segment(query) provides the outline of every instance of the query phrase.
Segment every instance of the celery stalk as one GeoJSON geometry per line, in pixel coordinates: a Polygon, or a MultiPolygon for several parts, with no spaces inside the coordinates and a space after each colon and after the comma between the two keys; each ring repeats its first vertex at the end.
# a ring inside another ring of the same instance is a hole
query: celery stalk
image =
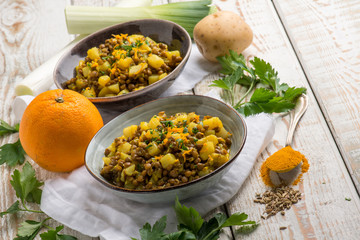
{"type": "Polygon", "coordinates": [[[198,22],[214,10],[210,5],[212,0],[199,0],[201,1],[178,2],[147,7],[134,7],[130,8],[112,7],[99,7],[77,6],[66,6],[65,13],[68,31],[71,34],[88,34],[108,26],[132,20],[140,19],[153,18],[172,21],[180,25],[186,29],[192,37],[193,29],[198,22]]]}

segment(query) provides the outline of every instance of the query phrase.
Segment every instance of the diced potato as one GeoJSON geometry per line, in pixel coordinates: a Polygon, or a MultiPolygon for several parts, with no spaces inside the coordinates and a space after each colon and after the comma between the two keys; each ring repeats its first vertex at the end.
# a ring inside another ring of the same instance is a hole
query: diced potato
{"type": "Polygon", "coordinates": [[[230,136],[232,135],[223,127],[219,129],[221,130],[215,134],[217,135],[217,136],[222,138],[225,139],[229,137],[230,136]]]}
{"type": "Polygon", "coordinates": [[[91,88],[87,88],[82,91],[81,94],[88,98],[91,98],[96,97],[96,93],[94,88],[92,86],[91,88]]]}
{"type": "Polygon", "coordinates": [[[197,124],[193,122],[190,122],[188,125],[188,131],[189,133],[193,133],[194,128],[197,128],[197,124]]]}
{"type": "Polygon", "coordinates": [[[209,141],[213,142],[214,145],[218,144],[218,140],[216,136],[214,135],[211,135],[207,136],[198,140],[196,143],[198,145],[202,145],[207,142],[209,141]]]}
{"type": "Polygon", "coordinates": [[[195,114],[194,112],[189,112],[191,113],[187,114],[187,122],[189,123],[195,121],[196,123],[199,119],[199,115],[195,114]]]}
{"type": "Polygon", "coordinates": [[[114,156],[115,155],[116,147],[114,141],[107,149],[111,152],[106,156],[109,157],[114,156]]]}
{"type": "Polygon", "coordinates": [[[208,159],[210,154],[215,152],[215,147],[213,142],[209,141],[203,144],[203,146],[200,151],[200,157],[202,160],[206,160],[208,159]]]}
{"type": "Polygon", "coordinates": [[[158,131],[152,130],[147,130],[145,134],[145,137],[148,139],[158,138],[160,137],[160,133],[158,131]]]}
{"type": "Polygon", "coordinates": [[[131,57],[127,57],[123,59],[119,59],[116,63],[117,66],[123,70],[128,69],[130,66],[132,62],[133,64],[133,59],[131,57]]]}
{"type": "Polygon", "coordinates": [[[151,51],[151,48],[145,43],[143,44],[139,47],[139,49],[149,51],[151,51]]]}
{"type": "Polygon", "coordinates": [[[112,91],[107,87],[103,87],[100,91],[98,95],[98,97],[104,97],[108,94],[112,94],[112,91]]]}
{"type": "Polygon", "coordinates": [[[136,42],[137,41],[142,41],[144,40],[144,36],[142,35],[137,34],[133,34],[129,36],[128,37],[129,41],[132,43],[136,42]]]}
{"type": "Polygon", "coordinates": [[[154,75],[150,75],[148,78],[148,83],[149,85],[159,80],[159,75],[157,74],[152,74],[154,75]]]}
{"type": "Polygon", "coordinates": [[[169,74],[166,73],[164,73],[159,76],[159,80],[163,79],[164,78],[169,74]]]}
{"type": "Polygon", "coordinates": [[[122,95],[130,92],[126,89],[123,90],[121,90],[118,94],[118,95],[122,95]]]}
{"type": "Polygon", "coordinates": [[[156,184],[158,181],[162,176],[162,170],[160,169],[158,169],[154,171],[150,180],[151,182],[156,184]]]}
{"type": "Polygon", "coordinates": [[[154,129],[161,124],[158,118],[156,117],[152,117],[148,124],[149,128],[154,129]]]}
{"type": "Polygon", "coordinates": [[[138,126],[136,125],[132,125],[123,129],[123,135],[127,138],[133,138],[137,130],[138,126]]]}
{"type": "Polygon", "coordinates": [[[173,51],[169,51],[165,52],[166,56],[168,59],[169,60],[171,61],[172,60],[172,56],[179,57],[180,57],[180,52],[177,50],[173,51]]]}
{"type": "Polygon", "coordinates": [[[91,68],[87,66],[83,68],[82,69],[82,73],[84,77],[88,77],[89,73],[91,72],[91,68]]]}
{"type": "Polygon", "coordinates": [[[120,144],[120,146],[118,146],[117,151],[119,152],[126,153],[126,154],[130,153],[131,148],[131,144],[127,142],[123,142],[125,143],[120,144]]]}
{"type": "Polygon", "coordinates": [[[106,84],[111,80],[109,76],[108,75],[104,75],[100,77],[99,76],[98,82],[100,86],[105,87],[106,84]]]}
{"type": "Polygon", "coordinates": [[[176,140],[181,138],[181,134],[175,133],[170,135],[172,136],[171,137],[175,139],[176,140]]]}
{"type": "Polygon", "coordinates": [[[70,84],[66,87],[71,90],[77,91],[76,87],[77,86],[73,83],[70,84]]]}
{"type": "Polygon", "coordinates": [[[146,86],[140,86],[136,88],[135,87],[134,91],[137,91],[142,89],[146,86]]]}
{"type": "Polygon", "coordinates": [[[135,164],[131,164],[130,166],[124,169],[125,174],[129,176],[133,175],[133,174],[135,171],[135,164]]]}
{"type": "Polygon", "coordinates": [[[145,131],[149,129],[148,124],[147,122],[142,122],[141,121],[140,126],[141,131],[145,131]]]}
{"type": "Polygon", "coordinates": [[[228,161],[229,159],[229,154],[224,155],[216,153],[214,153],[210,154],[210,155],[213,160],[213,164],[212,165],[216,168],[220,167],[222,165],[228,161]]]}
{"type": "Polygon", "coordinates": [[[129,71],[129,77],[133,77],[139,74],[145,69],[148,67],[147,63],[140,63],[140,64],[132,66],[130,66],[129,71]]]}
{"type": "Polygon", "coordinates": [[[94,48],[89,49],[87,52],[88,57],[92,60],[99,59],[100,57],[99,49],[96,47],[92,47],[94,48]]]}
{"type": "Polygon", "coordinates": [[[103,71],[104,72],[109,68],[111,67],[109,62],[105,61],[102,65],[100,65],[97,67],[95,68],[99,71],[103,71]]]}
{"type": "Polygon", "coordinates": [[[152,142],[147,146],[151,146],[147,148],[149,149],[147,149],[149,154],[152,156],[156,156],[156,155],[160,154],[161,150],[159,149],[157,144],[155,143],[157,142],[152,142]]]}
{"type": "Polygon", "coordinates": [[[128,158],[131,158],[131,156],[123,152],[121,152],[120,155],[120,159],[125,160],[128,158]]]}
{"type": "Polygon", "coordinates": [[[205,167],[200,171],[199,170],[198,175],[201,177],[206,175],[210,173],[211,172],[209,168],[210,167],[205,167]]]}
{"type": "Polygon", "coordinates": [[[125,182],[125,173],[124,169],[121,173],[120,180],[123,182],[125,182]]]}
{"type": "Polygon", "coordinates": [[[205,136],[214,135],[215,135],[216,131],[215,133],[215,130],[207,130],[204,132],[205,136]]]}
{"type": "Polygon", "coordinates": [[[109,165],[111,161],[112,160],[108,157],[103,157],[102,159],[105,165],[109,165]]]}
{"type": "Polygon", "coordinates": [[[187,114],[182,114],[178,116],[174,119],[174,124],[177,125],[179,123],[186,123],[187,121],[187,114]]]}
{"type": "Polygon", "coordinates": [[[118,83],[116,83],[111,85],[107,87],[109,88],[109,90],[115,94],[118,94],[120,92],[120,88],[118,83]]]}
{"type": "Polygon", "coordinates": [[[150,44],[156,44],[156,42],[152,39],[149,37],[144,38],[147,39],[144,41],[146,41],[150,44]]]}
{"type": "Polygon", "coordinates": [[[213,130],[213,129],[218,127],[219,128],[221,129],[223,126],[222,122],[221,121],[218,117],[211,117],[211,118],[203,120],[203,124],[209,126],[209,130],[213,130]]]}
{"type": "Polygon", "coordinates": [[[87,85],[87,81],[86,83],[84,79],[77,79],[75,83],[77,88],[80,89],[85,88],[87,85]]]}
{"type": "Polygon", "coordinates": [[[112,93],[108,94],[107,94],[103,97],[112,97],[117,95],[113,93],[112,93]]]}
{"type": "Polygon", "coordinates": [[[172,166],[178,161],[174,155],[170,153],[169,153],[165,155],[160,159],[160,162],[163,168],[166,169],[171,169],[171,165],[172,166]]]}
{"type": "Polygon", "coordinates": [[[149,65],[156,69],[158,69],[164,64],[164,60],[160,57],[154,54],[150,55],[147,59],[149,65]]]}

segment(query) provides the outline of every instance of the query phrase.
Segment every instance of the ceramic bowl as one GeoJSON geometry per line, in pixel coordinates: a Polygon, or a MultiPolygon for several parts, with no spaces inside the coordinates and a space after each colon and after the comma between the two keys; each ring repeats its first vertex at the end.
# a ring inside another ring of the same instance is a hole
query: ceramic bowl
{"type": "Polygon", "coordinates": [[[186,30],[179,25],[170,21],[155,19],[141,19],[115,25],[96,32],[86,37],[80,41],[68,52],[63,55],[56,66],[53,74],[55,83],[58,88],[63,88],[62,84],[73,77],[75,73],[75,66],[87,56],[87,50],[93,47],[98,46],[107,39],[112,37],[112,34],[140,34],[150,37],[158,42],[166,43],[170,50],[179,50],[183,59],[177,67],[169,74],[164,78],[140,90],[119,96],[107,97],[89,98],[99,109],[110,110],[122,112],[138,105],[157,98],[171,85],[183,69],[189,57],[191,50],[191,39],[186,30]]]}
{"type": "Polygon", "coordinates": [[[190,95],[183,95],[158,99],[132,109],[118,116],[104,126],[93,138],[89,144],[85,156],[85,165],[88,171],[93,177],[107,188],[112,189],[114,193],[124,198],[140,202],[149,203],[170,202],[175,200],[176,196],[181,200],[197,195],[217,183],[221,178],[230,168],[243,148],[246,138],[247,133],[245,121],[235,110],[222,102],[210,97],[190,95]],[[182,185],[174,186],[162,189],[152,190],[130,190],[113,185],[106,181],[100,174],[103,164],[102,158],[105,150],[116,138],[122,135],[122,131],[125,127],[145,121],[149,121],[152,116],[158,113],[163,110],[168,116],[180,112],[194,112],[202,117],[206,115],[217,116],[222,120],[224,126],[232,135],[232,142],[229,161],[211,173],[200,178],[182,185]]]}

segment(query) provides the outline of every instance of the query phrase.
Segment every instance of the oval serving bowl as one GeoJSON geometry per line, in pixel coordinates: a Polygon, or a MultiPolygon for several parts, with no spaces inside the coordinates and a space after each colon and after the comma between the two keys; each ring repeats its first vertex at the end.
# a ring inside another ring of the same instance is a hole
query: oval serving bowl
{"type": "Polygon", "coordinates": [[[97,47],[107,39],[113,36],[111,34],[141,34],[145,36],[149,36],[157,42],[161,42],[167,44],[170,50],[179,50],[183,59],[175,69],[164,78],[140,90],[128,93],[120,96],[89,98],[99,109],[119,111],[122,112],[138,105],[157,98],[172,84],[183,69],[190,55],[191,49],[191,39],[186,30],[179,25],[170,21],[155,19],[141,19],[127,22],[111,26],[91,34],[80,41],[68,52],[64,54],[58,62],[53,73],[55,83],[57,87],[63,89],[63,83],[74,77],[75,68],[79,63],[79,61],[84,59],[87,55],[87,50],[93,47],[97,47]]]}
{"type": "Polygon", "coordinates": [[[216,184],[221,178],[230,168],[243,148],[246,138],[247,133],[245,121],[236,111],[224,103],[213,98],[204,96],[188,95],[181,95],[158,99],[134,108],[122,114],[115,118],[98,131],[89,144],[85,156],[85,165],[88,171],[95,179],[121,197],[144,203],[149,203],[170,202],[175,200],[177,195],[180,200],[185,199],[199,194],[203,191],[216,184]],[[162,189],[150,190],[134,190],[122,188],[114,185],[106,181],[100,174],[103,164],[102,158],[105,150],[116,138],[121,136],[124,128],[134,124],[139,124],[143,121],[147,121],[154,115],[161,111],[165,111],[168,116],[180,112],[194,112],[202,117],[206,115],[215,116],[219,117],[222,121],[224,126],[232,135],[232,144],[230,150],[230,158],[228,162],[221,166],[211,173],[193,181],[183,184],[162,189]]]}

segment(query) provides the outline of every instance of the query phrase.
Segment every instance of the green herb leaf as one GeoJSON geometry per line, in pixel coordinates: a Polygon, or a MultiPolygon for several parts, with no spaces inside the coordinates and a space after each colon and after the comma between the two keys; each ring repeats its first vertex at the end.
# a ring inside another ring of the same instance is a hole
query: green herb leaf
{"type": "Polygon", "coordinates": [[[284,98],[291,102],[295,103],[295,102],[301,95],[306,93],[306,88],[300,87],[302,88],[298,88],[292,87],[286,90],[284,94],[284,98]]]}
{"type": "Polygon", "coordinates": [[[6,163],[7,165],[12,167],[18,164],[23,164],[25,160],[25,152],[20,142],[20,140],[16,141],[18,142],[6,144],[0,147],[0,165],[3,165],[1,164],[6,163]]]}
{"type": "Polygon", "coordinates": [[[43,227],[44,221],[40,222],[35,221],[31,220],[26,220],[25,222],[21,223],[21,226],[19,227],[17,235],[18,237],[13,240],[24,240],[22,239],[30,240],[34,239],[42,227],[43,227]]]}
{"type": "Polygon", "coordinates": [[[180,225],[184,225],[185,226],[195,234],[199,231],[204,221],[200,215],[195,209],[191,207],[189,208],[183,205],[182,207],[177,197],[175,203],[175,211],[177,219],[180,225]]]}
{"type": "Polygon", "coordinates": [[[278,97],[275,92],[268,89],[262,88],[257,88],[254,92],[249,102],[242,104],[242,106],[236,109],[240,113],[246,116],[257,114],[262,112],[269,113],[274,113],[287,112],[295,107],[295,102],[294,104],[295,99],[301,95],[305,90],[304,88],[297,89],[293,88],[289,88],[285,93],[285,97],[278,97]]]}
{"type": "Polygon", "coordinates": [[[43,182],[38,181],[35,176],[35,172],[32,167],[29,163],[25,163],[24,168],[23,166],[22,171],[21,173],[18,169],[13,172],[12,179],[10,182],[16,192],[16,196],[22,200],[20,201],[25,201],[32,202],[40,204],[42,190],[38,188],[43,185],[43,182]]]}
{"type": "Polygon", "coordinates": [[[217,213],[216,215],[207,222],[204,222],[201,228],[198,233],[198,238],[199,240],[218,239],[220,234],[221,226],[226,220],[227,218],[225,214],[221,213],[217,213]]]}
{"type": "Polygon", "coordinates": [[[17,201],[9,207],[6,211],[2,212],[0,212],[0,217],[2,217],[7,214],[13,214],[19,211],[20,211],[19,205],[19,201],[17,201]]]}
{"type": "Polygon", "coordinates": [[[0,136],[2,136],[9,133],[14,133],[19,131],[19,124],[17,124],[14,126],[13,127],[9,125],[9,124],[4,121],[0,119],[0,136]]]}
{"type": "Polygon", "coordinates": [[[121,44],[121,48],[122,48],[127,51],[131,51],[133,47],[134,46],[128,45],[123,44],[122,46],[121,44]]]}
{"type": "Polygon", "coordinates": [[[59,226],[55,228],[57,229],[46,231],[48,232],[41,233],[40,236],[42,240],[76,240],[77,238],[73,236],[69,235],[67,235],[59,234],[59,232],[65,227],[62,225],[59,226]]]}
{"type": "Polygon", "coordinates": [[[141,238],[141,240],[157,240],[164,239],[162,238],[166,235],[164,232],[166,225],[166,221],[167,217],[165,216],[164,216],[157,221],[156,221],[152,228],[149,223],[147,223],[145,224],[142,229],[139,230],[141,238]]]}
{"type": "Polygon", "coordinates": [[[263,60],[256,57],[251,61],[249,62],[254,66],[255,70],[255,74],[259,77],[261,83],[268,85],[277,93],[280,91],[280,83],[279,85],[280,80],[278,77],[278,72],[268,63],[263,60]]]}
{"type": "Polygon", "coordinates": [[[347,198],[346,196],[345,200],[347,201],[351,201],[351,198],[347,198]]]}
{"type": "Polygon", "coordinates": [[[170,120],[166,121],[159,121],[166,127],[173,127],[174,125],[174,123],[170,120]]]}
{"type": "Polygon", "coordinates": [[[166,235],[165,239],[168,240],[197,240],[196,236],[190,231],[186,229],[183,229],[177,232],[171,233],[167,235],[166,235]]]}
{"type": "Polygon", "coordinates": [[[257,223],[254,221],[248,221],[244,222],[248,217],[248,215],[244,213],[233,213],[221,226],[222,228],[225,227],[233,226],[238,225],[252,225],[257,223]]]}
{"type": "Polygon", "coordinates": [[[254,224],[248,225],[244,225],[237,229],[236,232],[239,233],[244,234],[248,234],[254,231],[259,225],[260,224],[256,223],[254,224]]]}

